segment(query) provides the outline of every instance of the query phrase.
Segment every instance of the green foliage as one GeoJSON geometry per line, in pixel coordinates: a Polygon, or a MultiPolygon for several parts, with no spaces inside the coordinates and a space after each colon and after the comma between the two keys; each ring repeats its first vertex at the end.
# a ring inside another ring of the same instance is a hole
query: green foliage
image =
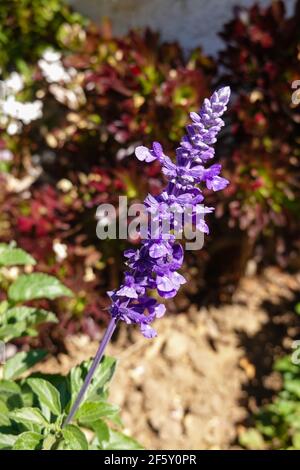
{"type": "MultiPolygon", "coordinates": [[[[79,408],[72,424],[63,427],[64,421],[83,383],[92,361],[87,361],[72,369],[67,376],[54,375],[32,374],[24,378],[19,378],[34,365],[46,356],[47,351],[37,350],[20,351],[5,362],[0,383],[0,449],[27,450],[64,450],[137,449],[141,448],[137,442],[120,432],[121,422],[118,408],[107,401],[108,386],[115,370],[116,362],[113,358],[105,357],[98,369],[86,394],[85,399],[79,408]]],[[[15,304],[43,298],[53,299],[62,296],[71,296],[72,292],[57,279],[52,276],[39,273],[32,273],[19,275],[7,289],[7,299],[0,304],[0,340],[7,341],[26,335],[35,336],[38,332],[38,327],[42,322],[56,321],[56,317],[53,313],[37,307],[15,304]]],[[[3,270],[18,265],[34,266],[35,260],[24,251],[9,245],[0,244],[0,262],[3,270]]]]}
{"type": "Polygon", "coordinates": [[[52,276],[40,273],[34,273],[20,276],[9,288],[8,295],[9,300],[16,303],[42,298],[53,299],[63,296],[70,296],[72,295],[71,291],[64,286],[59,280],[52,276]]]}
{"type": "Polygon", "coordinates": [[[240,444],[249,449],[261,449],[265,448],[274,449],[300,449],[300,365],[293,364],[292,360],[290,356],[286,356],[276,362],[273,368],[282,374],[283,384],[282,389],[270,404],[263,406],[255,416],[255,422],[256,428],[250,428],[240,435],[240,444]]]}
{"type": "MultiPolygon", "coordinates": [[[[9,285],[4,273],[0,271],[0,281],[7,293],[7,299],[0,302],[0,340],[6,342],[24,336],[37,336],[39,325],[46,322],[56,322],[57,319],[54,313],[41,308],[24,305],[20,305],[20,303],[38,299],[52,299],[63,296],[72,296],[72,292],[68,289],[55,277],[40,273],[21,274],[9,285]]],[[[24,265],[31,266],[35,265],[35,260],[28,254],[24,251],[11,245],[0,244],[0,266],[5,269],[17,265],[24,265]]],[[[23,352],[18,354],[6,362],[4,374],[9,378],[15,377],[16,373],[22,373],[29,367],[35,364],[44,354],[40,351],[34,352],[32,351],[27,353],[23,352]]]]}
{"type": "Polygon", "coordinates": [[[69,35],[72,30],[72,28],[85,22],[80,14],[72,12],[70,7],[60,0],[1,0],[0,5],[0,67],[4,70],[17,67],[22,72],[26,64],[33,62],[49,44],[58,48],[63,47],[63,39],[66,33],[66,26],[69,26],[69,35]]]}
{"type": "Polygon", "coordinates": [[[25,379],[15,382],[8,380],[0,380],[0,448],[17,450],[26,449],[38,450],[43,449],[52,450],[59,449],[84,450],[91,449],[95,450],[108,449],[142,449],[138,443],[118,430],[121,422],[118,408],[107,402],[107,388],[115,367],[115,361],[111,358],[105,357],[98,369],[85,399],[78,410],[73,423],[63,427],[64,421],[71,407],[74,391],[78,389],[78,377],[85,379],[88,363],[84,363],[76,367],[66,376],[45,376],[35,374],[25,379]]]}
{"type": "Polygon", "coordinates": [[[23,351],[16,354],[11,358],[7,360],[3,368],[3,377],[8,380],[10,380],[18,377],[22,374],[28,369],[32,367],[37,363],[41,361],[46,355],[46,351],[35,349],[37,350],[23,351]]]}
{"type": "Polygon", "coordinates": [[[35,265],[36,263],[32,256],[27,253],[23,250],[19,248],[2,243],[0,245],[0,266],[26,265],[35,265]]]}

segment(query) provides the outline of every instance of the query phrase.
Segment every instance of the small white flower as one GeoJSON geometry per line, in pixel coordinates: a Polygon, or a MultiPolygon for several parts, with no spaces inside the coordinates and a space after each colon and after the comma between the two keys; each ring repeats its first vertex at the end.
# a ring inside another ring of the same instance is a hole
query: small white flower
{"type": "Polygon", "coordinates": [[[19,104],[15,99],[15,97],[11,95],[12,96],[8,96],[6,100],[3,101],[2,106],[2,113],[6,115],[13,118],[17,118],[18,117],[19,109],[19,104]]]}
{"type": "Polygon", "coordinates": [[[32,102],[23,103],[16,100],[14,96],[11,95],[3,102],[2,109],[3,114],[10,117],[15,119],[19,119],[25,123],[25,124],[29,124],[30,122],[39,118],[42,116],[42,102],[39,100],[32,102]]]}
{"type": "Polygon", "coordinates": [[[42,56],[45,61],[50,62],[56,62],[60,60],[61,58],[61,53],[57,52],[59,51],[54,51],[53,49],[49,48],[45,50],[42,56]]]}
{"type": "Polygon", "coordinates": [[[53,251],[55,252],[56,256],[56,260],[59,262],[63,261],[67,256],[67,245],[63,244],[58,240],[54,240],[53,243],[53,251]]]}
{"type": "Polygon", "coordinates": [[[7,128],[7,133],[10,135],[14,135],[19,133],[20,132],[21,132],[22,127],[21,123],[16,121],[11,121],[7,128]]]}
{"type": "Polygon", "coordinates": [[[33,101],[35,102],[22,103],[23,107],[22,105],[20,109],[19,119],[21,119],[25,124],[29,124],[29,123],[42,117],[42,101],[38,100],[33,101]]]}
{"type": "Polygon", "coordinates": [[[67,105],[70,109],[75,110],[85,103],[86,99],[83,91],[80,86],[76,86],[71,90],[57,84],[52,84],[48,87],[50,91],[56,99],[58,101],[62,103],[67,105]]]}
{"type": "Polygon", "coordinates": [[[4,82],[6,88],[8,93],[13,93],[15,94],[19,92],[23,89],[24,85],[23,79],[20,74],[16,72],[12,72],[10,75],[4,82]]]}
{"type": "Polygon", "coordinates": [[[86,282],[91,282],[95,280],[96,278],[95,274],[92,268],[90,267],[86,267],[83,279],[86,282]]]}
{"type": "Polygon", "coordinates": [[[47,62],[46,60],[42,59],[38,61],[39,68],[40,67],[43,74],[47,81],[50,83],[60,82],[61,81],[65,83],[70,82],[71,78],[70,74],[69,74],[60,61],[56,62],[47,62]]]}

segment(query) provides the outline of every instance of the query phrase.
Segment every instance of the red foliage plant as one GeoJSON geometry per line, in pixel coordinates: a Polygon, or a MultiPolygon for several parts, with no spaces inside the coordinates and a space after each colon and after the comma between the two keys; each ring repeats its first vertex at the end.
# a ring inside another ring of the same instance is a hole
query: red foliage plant
{"type": "Polygon", "coordinates": [[[21,98],[28,100],[40,99],[43,103],[43,117],[23,126],[21,132],[12,136],[2,130],[3,146],[12,152],[14,158],[8,165],[7,181],[12,189],[7,207],[9,214],[10,231],[6,231],[5,237],[15,239],[39,261],[38,269],[51,272],[62,278],[77,295],[75,301],[68,301],[69,316],[64,312],[62,326],[73,330],[82,326],[91,334],[96,334],[98,321],[107,317],[104,311],[107,301],[104,292],[118,284],[122,264],[119,259],[125,243],[100,241],[96,237],[96,207],[103,202],[117,203],[118,195],[126,194],[131,200],[140,200],[150,190],[154,195],[161,187],[157,163],[146,167],[134,159],[134,148],[139,144],[159,139],[168,151],[178,139],[188,111],[198,109],[199,104],[210,91],[210,85],[215,69],[213,61],[196,49],[187,60],[178,44],[161,43],[158,35],[148,30],[144,33],[131,32],[123,38],[114,38],[107,23],[100,29],[90,23],[74,46],[69,34],[59,37],[66,50],[58,55],[46,53],[39,62],[31,67],[21,98]],[[64,71],[59,80],[53,80],[50,67],[54,61],[59,71],[64,71]],[[73,323],[74,313],[81,321],[73,323]]]}
{"type": "MultiPolygon", "coordinates": [[[[275,0],[267,9],[256,5],[250,8],[236,8],[233,19],[225,26],[221,35],[227,45],[220,55],[220,62],[225,69],[222,78],[230,84],[236,96],[231,107],[231,135],[227,136],[230,154],[224,155],[223,164],[230,174],[231,184],[227,194],[230,201],[230,225],[237,225],[247,232],[251,243],[264,242],[263,258],[268,259],[268,244],[270,248],[269,254],[276,252],[278,261],[284,262],[287,258],[283,256],[291,251],[290,247],[299,218],[299,208],[300,105],[292,102],[293,88],[293,81],[300,78],[300,1],[296,2],[294,13],[290,18],[286,16],[284,2],[275,0]]],[[[222,213],[223,201],[219,204],[222,213]]],[[[228,147],[222,145],[221,152],[228,147]]]]}

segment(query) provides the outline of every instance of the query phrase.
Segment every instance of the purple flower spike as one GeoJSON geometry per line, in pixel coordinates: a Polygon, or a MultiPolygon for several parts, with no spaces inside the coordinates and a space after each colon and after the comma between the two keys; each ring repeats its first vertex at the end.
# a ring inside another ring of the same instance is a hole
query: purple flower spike
{"type": "MultiPolygon", "coordinates": [[[[151,325],[154,320],[163,316],[166,309],[164,305],[149,295],[149,291],[155,289],[162,298],[170,298],[176,295],[181,285],[187,281],[177,271],[183,264],[183,249],[173,234],[176,229],[176,222],[169,213],[174,214],[175,207],[177,214],[182,214],[187,206],[194,208],[192,220],[195,214],[206,214],[212,212],[213,208],[198,204],[204,199],[200,185],[202,183],[215,192],[226,187],[229,182],[224,178],[220,177],[221,165],[216,164],[206,169],[205,164],[214,157],[214,150],[212,146],[216,141],[216,136],[224,124],[221,116],[225,111],[230,95],[230,87],[224,87],[214,92],[210,99],[206,99],[198,114],[194,112],[190,114],[192,123],[186,127],[187,132],[176,151],[176,164],[164,153],[160,143],[154,142],[151,150],[143,146],[137,147],[135,153],[138,159],[147,163],[157,160],[161,163],[163,172],[169,181],[164,191],[158,196],[154,197],[149,195],[144,202],[149,213],[160,222],[168,218],[170,222],[170,232],[167,238],[156,231],[155,236],[149,231],[148,238],[144,239],[139,249],[126,250],[124,254],[128,268],[124,282],[119,289],[108,293],[112,303],[110,308],[111,320],[83,384],[71,409],[65,421],[64,426],[71,422],[84,397],[85,393],[102,358],[107,345],[116,327],[117,322],[121,320],[129,324],[138,324],[143,335],[147,338],[153,338],[157,334],[151,325]]],[[[209,233],[209,228],[203,218],[195,224],[202,233],[209,233]]]]}
{"type": "MultiPolygon", "coordinates": [[[[205,99],[199,113],[191,112],[190,116],[192,123],[186,127],[187,133],[182,139],[180,145],[176,150],[176,163],[164,153],[162,146],[157,142],[153,142],[152,149],[142,146],[138,146],[135,151],[136,157],[147,164],[157,159],[161,164],[163,173],[169,181],[166,188],[160,195],[155,197],[148,195],[145,201],[147,212],[152,215],[152,220],[159,222],[170,219],[170,235],[162,237],[160,232],[156,231],[154,235],[149,231],[148,237],[142,241],[140,249],[128,250],[124,253],[128,270],[125,274],[124,284],[117,290],[109,294],[112,301],[110,312],[114,319],[139,324],[142,334],[148,338],[156,337],[156,332],[150,325],[156,318],[160,318],[165,312],[165,306],[150,296],[148,291],[155,289],[161,298],[170,298],[176,295],[181,285],[187,281],[177,271],[183,264],[183,251],[182,247],[171,233],[176,229],[177,223],[169,213],[182,214],[188,206],[194,208],[194,213],[204,215],[211,212],[215,209],[200,204],[204,198],[202,193],[201,184],[214,191],[222,190],[228,185],[228,181],[220,175],[222,165],[216,164],[206,167],[207,162],[214,157],[214,150],[212,146],[216,141],[217,135],[224,125],[221,117],[226,110],[230,95],[230,87],[224,87],[214,92],[210,99],[205,99]]],[[[209,233],[209,227],[203,218],[195,224],[198,230],[204,233],[209,233]]]]}

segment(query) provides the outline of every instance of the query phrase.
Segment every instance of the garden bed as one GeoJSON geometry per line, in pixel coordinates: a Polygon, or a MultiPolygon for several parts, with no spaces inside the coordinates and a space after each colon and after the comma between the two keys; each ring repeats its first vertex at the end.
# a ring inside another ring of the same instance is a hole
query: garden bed
{"type": "MultiPolygon", "coordinates": [[[[276,268],[269,268],[259,276],[244,278],[234,297],[232,303],[218,307],[199,308],[192,304],[188,312],[165,317],[157,324],[158,338],[151,342],[146,342],[137,331],[128,336],[130,330],[122,326],[114,343],[110,346],[108,353],[119,358],[119,366],[112,384],[110,399],[121,406],[126,431],[136,437],[146,448],[163,449],[220,449],[237,448],[238,434],[251,423],[247,415],[269,399],[280,386],[280,376],[272,371],[273,359],[290,350],[293,339],[300,331],[292,306],[300,286],[300,275],[283,274],[276,268]]],[[[66,343],[68,354],[58,354],[57,359],[53,357],[39,367],[45,372],[67,372],[71,367],[94,354],[98,345],[84,335],[67,338],[66,343]]]]}

